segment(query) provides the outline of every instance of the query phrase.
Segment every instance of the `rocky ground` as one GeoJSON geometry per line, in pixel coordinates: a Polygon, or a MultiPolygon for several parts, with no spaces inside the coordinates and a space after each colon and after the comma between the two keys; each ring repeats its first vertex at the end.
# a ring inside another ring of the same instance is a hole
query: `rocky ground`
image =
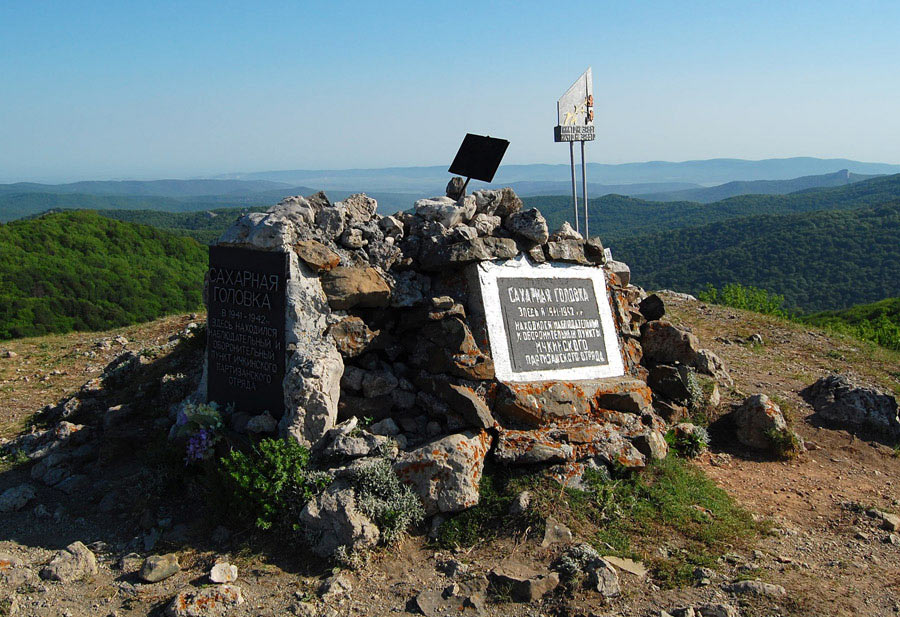
{"type": "MultiPolygon", "coordinates": [[[[695,584],[668,590],[651,574],[631,574],[627,563],[618,567],[621,596],[607,599],[593,590],[557,590],[534,602],[517,602],[515,586],[486,589],[485,576],[495,569],[544,571],[568,546],[564,529],[555,536],[526,527],[467,549],[437,549],[422,528],[389,549],[379,549],[358,569],[338,572],[301,550],[288,549],[282,539],[256,535],[224,511],[212,520],[196,520],[198,508],[215,511],[217,504],[199,503],[190,496],[207,494],[201,476],[180,475],[183,486],[166,486],[165,427],[150,422],[143,433],[119,432],[120,442],[133,445],[140,458],[127,448],[102,446],[93,478],[103,477],[96,487],[69,482],[70,492],[33,483],[36,492],[22,508],[10,507],[0,520],[0,615],[163,615],[181,590],[183,614],[286,615],[482,614],[487,615],[631,615],[690,614],[693,606],[703,615],[892,615],[900,612],[900,532],[888,529],[893,522],[871,516],[868,511],[898,512],[900,461],[893,448],[872,436],[823,425],[799,393],[819,378],[835,371],[900,394],[900,356],[851,339],[831,336],[782,321],[667,295],[668,318],[692,331],[727,363],[735,383],[733,392],[722,392],[721,415],[750,394],[765,393],[781,407],[793,429],[806,441],[808,451],[787,462],[764,457],[738,444],[726,419],[711,424],[712,449],[693,463],[759,518],[771,520],[771,530],[751,544],[734,545],[710,571],[697,572],[695,584]],[[237,580],[229,584],[230,568],[213,566],[224,561],[237,567],[237,580]],[[178,559],[149,560],[148,556],[173,554],[178,559]]],[[[195,321],[187,315],[102,334],[76,334],[10,342],[0,347],[0,390],[5,394],[0,414],[0,438],[13,438],[36,411],[96,378],[117,354],[166,344],[195,321]]],[[[29,481],[32,471],[23,461],[6,458],[0,474],[0,494],[29,481]]],[[[183,367],[165,365],[165,355],[191,338],[186,334],[161,351],[159,373],[178,375],[183,367]]],[[[643,538],[641,543],[668,551],[668,537],[643,538]]],[[[586,529],[572,525],[577,543],[586,529]]]]}

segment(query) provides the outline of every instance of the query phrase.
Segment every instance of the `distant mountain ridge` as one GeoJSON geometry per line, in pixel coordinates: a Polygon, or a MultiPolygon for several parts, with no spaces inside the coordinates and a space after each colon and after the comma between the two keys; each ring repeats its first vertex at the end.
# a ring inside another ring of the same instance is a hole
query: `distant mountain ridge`
{"type": "MultiPolygon", "coordinates": [[[[676,192],[704,188],[694,183],[672,182],[621,184],[608,185],[588,182],[588,197],[615,194],[634,196],[642,196],[648,193],[676,192]]],[[[571,180],[566,181],[518,181],[505,184],[491,183],[488,188],[503,188],[507,186],[511,188],[520,196],[551,195],[571,195],[571,180]]],[[[582,183],[578,179],[577,186],[579,201],[582,196],[582,183]]]]}
{"type": "MultiPolygon", "coordinates": [[[[853,173],[871,175],[900,173],[900,165],[863,162],[846,159],[822,159],[811,157],[754,160],[734,159],[716,159],[676,162],[656,161],[636,163],[611,164],[587,163],[589,182],[600,184],[671,183],[675,182],[707,185],[720,184],[733,181],[784,180],[806,176],[827,174],[846,169],[853,173]]],[[[398,167],[378,169],[312,170],[287,170],[231,173],[215,176],[219,179],[246,180],[266,180],[323,187],[324,191],[334,189],[409,192],[417,192],[423,195],[441,194],[451,175],[447,172],[448,165],[421,167],[398,167]]],[[[569,165],[555,164],[501,165],[492,184],[507,185],[518,182],[567,182],[570,177],[569,165]]],[[[469,189],[483,188],[485,184],[473,180],[469,189]]]]}
{"type": "Polygon", "coordinates": [[[167,179],[147,181],[85,181],[63,184],[18,183],[0,184],[0,194],[14,193],[18,194],[27,193],[111,195],[127,196],[190,197],[217,195],[248,195],[274,189],[287,188],[287,184],[265,180],[229,180],[207,179],[185,180],[167,179]]]}
{"type": "Polygon", "coordinates": [[[661,192],[631,193],[640,195],[644,199],[654,201],[692,201],[702,203],[709,203],[740,195],[759,194],[787,194],[805,190],[846,185],[877,177],[877,175],[853,173],[846,169],[834,173],[800,177],[786,180],[733,181],[718,186],[661,192]]]}

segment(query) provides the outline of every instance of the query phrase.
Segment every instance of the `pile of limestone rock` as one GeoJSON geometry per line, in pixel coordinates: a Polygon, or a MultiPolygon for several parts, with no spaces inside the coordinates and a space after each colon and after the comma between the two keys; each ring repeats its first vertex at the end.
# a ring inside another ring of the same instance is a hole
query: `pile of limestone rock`
{"type": "MultiPolygon", "coordinates": [[[[287,339],[289,354],[284,383],[286,412],[280,420],[235,412],[227,419],[234,431],[278,433],[310,446],[322,458],[350,468],[378,456],[390,456],[395,473],[418,493],[428,515],[461,511],[478,503],[478,487],[486,460],[502,465],[544,468],[563,484],[576,486],[586,467],[641,469],[649,460],[666,456],[666,424],[680,420],[696,391],[696,371],[728,381],[722,362],[691,335],[663,320],[663,301],[629,284],[630,272],[624,263],[612,261],[597,237],[585,240],[567,224],[552,232],[538,209],[526,209],[511,189],[482,190],[463,196],[458,178],[452,180],[446,196],[416,201],[414,210],[381,217],[375,200],[361,193],[334,204],[322,193],[287,198],[266,212],[243,215],[223,235],[218,244],[289,253],[290,275],[287,287],[287,339]],[[533,266],[553,262],[603,268],[625,368],[625,376],[591,381],[500,383],[496,378],[484,323],[472,310],[472,267],[482,261],[528,260],[533,266]]],[[[334,535],[337,528],[353,547],[373,542],[362,516],[352,505],[352,491],[328,490],[307,508],[305,524],[334,535]]]]}

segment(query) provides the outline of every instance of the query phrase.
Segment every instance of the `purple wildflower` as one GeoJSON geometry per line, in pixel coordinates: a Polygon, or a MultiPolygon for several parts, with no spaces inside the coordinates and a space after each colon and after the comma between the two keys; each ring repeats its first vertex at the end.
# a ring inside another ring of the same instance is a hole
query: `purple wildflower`
{"type": "Polygon", "coordinates": [[[189,464],[193,462],[197,462],[207,458],[213,445],[213,439],[210,431],[201,428],[197,433],[193,434],[187,441],[185,463],[189,464]]]}

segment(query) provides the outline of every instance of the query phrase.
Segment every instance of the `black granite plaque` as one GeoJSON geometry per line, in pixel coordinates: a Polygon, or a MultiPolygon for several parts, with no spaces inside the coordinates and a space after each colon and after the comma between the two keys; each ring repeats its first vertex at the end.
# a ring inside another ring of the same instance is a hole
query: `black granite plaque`
{"type": "Polygon", "coordinates": [[[282,382],[285,370],[285,289],[288,271],[288,254],[218,246],[212,246],[209,253],[208,320],[208,400],[218,403],[222,408],[232,404],[236,411],[253,415],[268,411],[276,418],[281,418],[284,410],[282,382]]]}
{"type": "Polygon", "coordinates": [[[543,278],[497,278],[500,304],[508,343],[511,368],[513,372],[524,372],[607,365],[608,361],[597,299],[592,279],[565,277],[543,278]]]}

